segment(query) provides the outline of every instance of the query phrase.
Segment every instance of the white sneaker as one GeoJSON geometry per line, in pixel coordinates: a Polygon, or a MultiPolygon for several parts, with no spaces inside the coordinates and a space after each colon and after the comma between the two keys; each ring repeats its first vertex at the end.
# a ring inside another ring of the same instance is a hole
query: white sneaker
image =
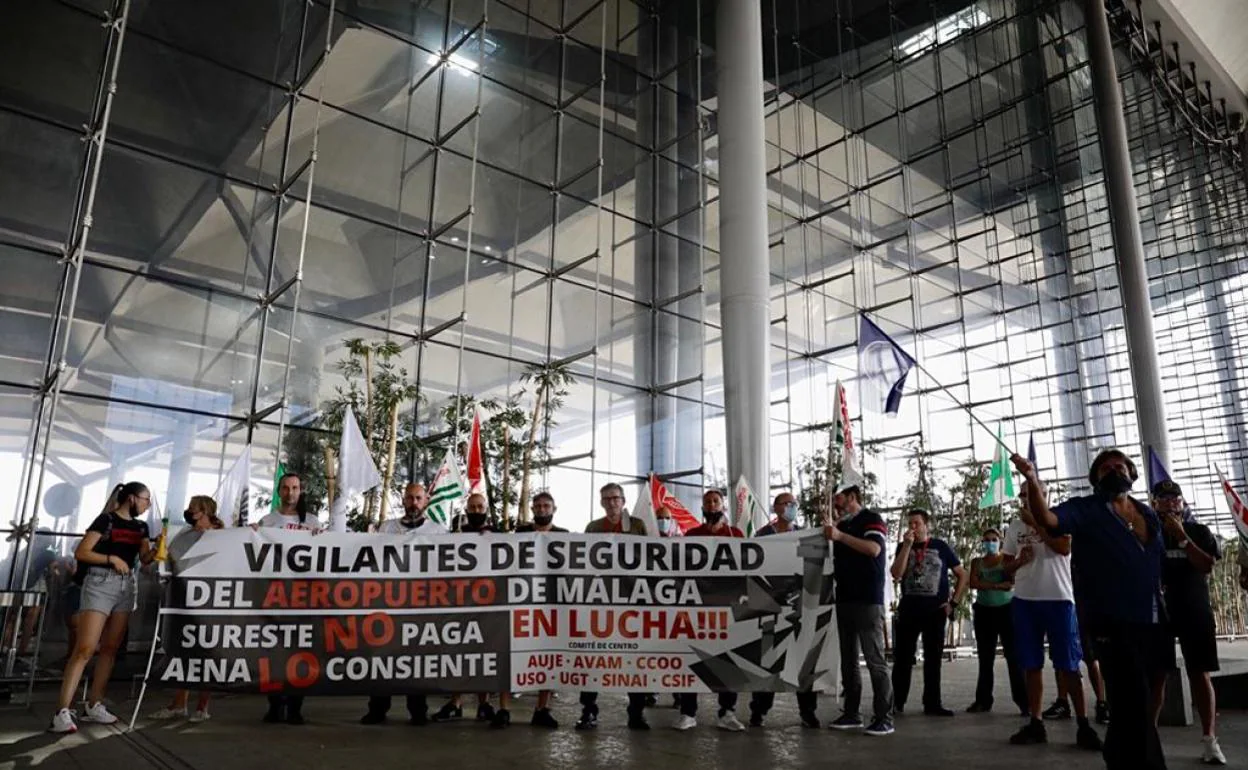
{"type": "Polygon", "coordinates": [[[109,711],[102,703],[88,704],[81,719],[102,724],[112,724],[117,722],[118,718],[109,711]]]}
{"type": "Polygon", "coordinates": [[[48,729],[52,732],[57,733],[73,733],[77,731],[77,727],[74,721],[74,716],[70,709],[64,708],[55,713],[48,729]]]}
{"type": "Polygon", "coordinates": [[[197,710],[194,714],[190,716],[189,721],[192,723],[200,723],[209,720],[211,717],[210,713],[206,710],[197,710]]]}
{"type": "Polygon", "coordinates": [[[716,725],[719,729],[736,732],[742,732],[746,730],[745,726],[741,723],[733,712],[727,712],[717,718],[716,725]]]}
{"type": "Polygon", "coordinates": [[[188,714],[187,708],[177,709],[178,708],[164,707],[150,714],[149,718],[155,720],[169,720],[186,719],[188,714]]]}
{"type": "Polygon", "coordinates": [[[1202,739],[1203,752],[1201,761],[1206,764],[1215,765],[1223,765],[1227,764],[1227,760],[1220,747],[1216,736],[1204,736],[1202,739]]]}
{"type": "Polygon", "coordinates": [[[686,731],[695,728],[697,725],[697,720],[694,716],[681,715],[673,726],[675,730],[686,731]]]}

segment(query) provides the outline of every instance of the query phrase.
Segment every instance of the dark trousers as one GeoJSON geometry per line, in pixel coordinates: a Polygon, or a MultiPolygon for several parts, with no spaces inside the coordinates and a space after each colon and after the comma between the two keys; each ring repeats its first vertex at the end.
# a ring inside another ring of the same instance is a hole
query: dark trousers
{"type": "Polygon", "coordinates": [[[859,718],[863,686],[861,670],[858,662],[860,651],[865,661],[870,677],[873,690],[873,716],[875,720],[886,721],[892,719],[893,693],[884,649],[884,609],[882,605],[849,602],[836,605],[842,684],[844,692],[844,713],[846,717],[859,718]]]}
{"type": "Polygon", "coordinates": [[[896,637],[894,651],[893,684],[894,700],[898,708],[905,706],[910,689],[912,669],[916,662],[917,643],[921,635],[924,655],[924,681],[923,704],[925,709],[941,707],[941,671],[947,616],[941,607],[931,602],[908,603],[903,600],[899,607],[896,618],[896,637]]]}
{"type": "MultiPolygon", "coordinates": [[[[771,692],[755,692],[752,697],[749,706],[751,712],[764,716],[768,713],[774,704],[776,694],[771,692]]],[[[816,710],[818,701],[818,693],[811,691],[805,692],[796,692],[799,713],[805,714],[809,713],[813,714],[816,710]]]]}
{"type": "Polygon", "coordinates": [[[277,712],[284,716],[292,713],[297,714],[301,714],[302,705],[304,700],[304,696],[270,695],[268,699],[270,711],[277,712]]]}
{"type": "Polygon", "coordinates": [[[1099,626],[1094,624],[1089,631],[1102,670],[1109,702],[1113,705],[1112,717],[1105,736],[1103,752],[1107,770],[1165,770],[1166,764],[1158,733],[1151,712],[1151,677],[1164,667],[1165,655],[1161,645],[1174,643],[1159,625],[1121,625],[1099,626]]]}
{"type": "MultiPolygon", "coordinates": [[[[680,713],[685,716],[696,716],[698,708],[698,693],[683,693],[678,695],[680,713]]],[[[738,700],[738,694],[734,692],[720,692],[718,695],[719,715],[735,710],[738,700]]]]}
{"type": "MultiPolygon", "coordinates": [[[[628,693],[628,701],[627,714],[630,719],[638,719],[643,718],[647,695],[646,693],[628,693]]],[[[597,702],[598,692],[581,692],[579,700],[583,710],[597,714],[598,710],[597,702]]]]}
{"type": "Polygon", "coordinates": [[[1015,648],[1013,623],[1010,605],[990,606],[976,604],[973,608],[973,626],[976,643],[979,668],[975,700],[980,706],[991,707],[994,701],[994,668],[996,649],[999,640],[1006,661],[1012,701],[1024,712],[1028,709],[1026,689],[1023,674],[1018,665],[1015,648]]]}
{"type": "MultiPolygon", "coordinates": [[[[406,706],[410,716],[426,715],[428,710],[426,695],[406,695],[406,706]]],[[[390,709],[392,702],[391,695],[371,696],[368,702],[368,713],[386,715],[390,709]]]]}

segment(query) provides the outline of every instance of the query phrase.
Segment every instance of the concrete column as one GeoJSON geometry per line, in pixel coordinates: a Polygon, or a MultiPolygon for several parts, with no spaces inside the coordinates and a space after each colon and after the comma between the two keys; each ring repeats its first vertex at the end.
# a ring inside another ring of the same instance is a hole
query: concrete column
{"type": "Polygon", "coordinates": [[[722,312],[726,425],[729,483],[743,473],[756,492],[765,495],[769,487],[769,412],[770,390],[769,332],[770,326],[763,84],[761,4],[756,0],[719,0],[716,16],[716,55],[718,102],[722,312]]]}
{"type": "Polygon", "coordinates": [[[1085,0],[1088,46],[1105,180],[1113,232],[1114,249],[1119,272],[1129,356],[1142,449],[1152,446],[1164,463],[1169,464],[1169,448],[1145,257],[1137,208],[1123,102],[1106,12],[1103,0],[1085,0]]]}

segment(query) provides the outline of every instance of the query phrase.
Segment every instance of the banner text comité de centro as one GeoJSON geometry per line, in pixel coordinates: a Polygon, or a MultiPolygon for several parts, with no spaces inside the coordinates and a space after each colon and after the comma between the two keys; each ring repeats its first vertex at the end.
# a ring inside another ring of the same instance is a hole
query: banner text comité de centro
{"type": "Polygon", "coordinates": [[[766,681],[772,691],[832,687],[836,653],[830,639],[830,559],[820,533],[757,539],[669,539],[574,535],[450,535],[430,537],[308,533],[242,529],[188,535],[174,541],[171,579],[162,619],[164,656],[158,678],[168,685],[253,692],[352,694],[512,691],[567,688],[645,692],[744,689],[749,682],[766,681]]]}

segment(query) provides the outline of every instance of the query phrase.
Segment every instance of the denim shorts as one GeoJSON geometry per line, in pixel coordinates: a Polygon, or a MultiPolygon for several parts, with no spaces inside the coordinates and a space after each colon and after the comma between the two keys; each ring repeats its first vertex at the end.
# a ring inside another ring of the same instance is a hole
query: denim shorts
{"type": "Polygon", "coordinates": [[[137,608],[137,595],[135,574],[122,575],[111,569],[92,568],[87,571],[82,587],[79,611],[94,611],[109,615],[114,613],[131,612],[137,608]]]}

